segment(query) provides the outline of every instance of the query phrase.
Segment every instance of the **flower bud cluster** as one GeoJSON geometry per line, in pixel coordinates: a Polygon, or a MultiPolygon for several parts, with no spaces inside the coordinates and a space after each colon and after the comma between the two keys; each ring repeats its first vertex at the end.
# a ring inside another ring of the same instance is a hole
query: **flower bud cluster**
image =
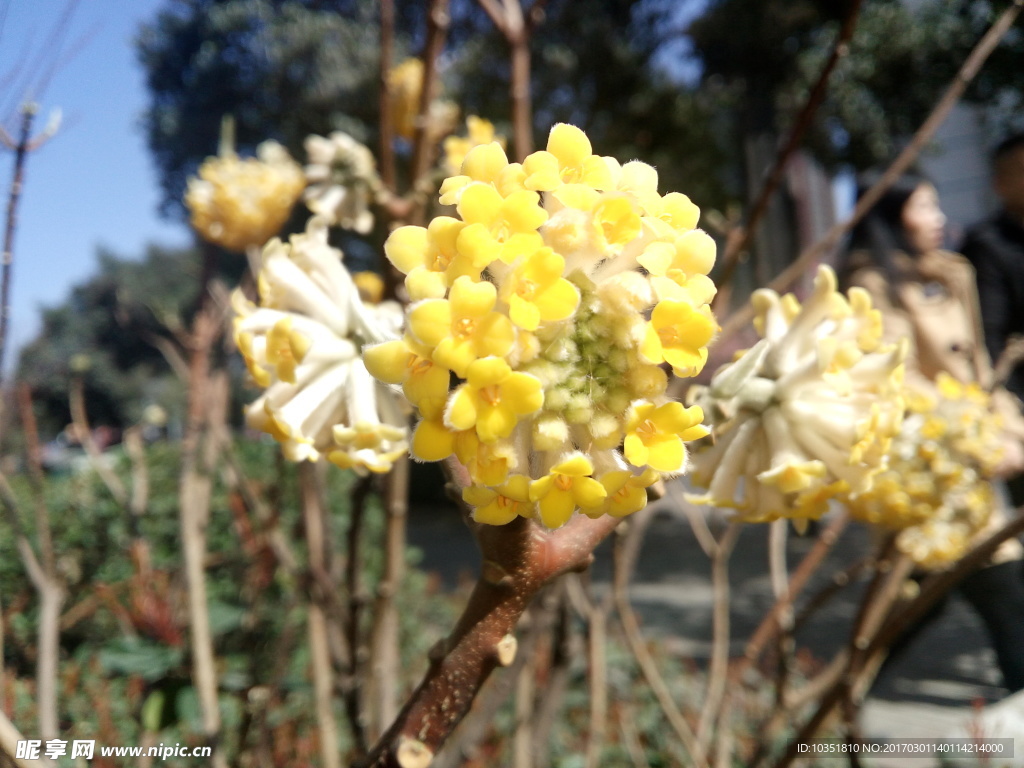
{"type": "Polygon", "coordinates": [[[857,518],[890,530],[900,530],[896,545],[923,567],[941,567],[961,557],[976,536],[988,523],[996,499],[990,481],[1000,459],[1002,420],[993,410],[990,396],[976,384],[963,384],[943,373],[936,381],[937,391],[933,393],[907,391],[907,416],[890,452],[888,467],[876,476],[871,489],[848,500],[851,513],[857,518]]]}
{"type": "Polygon", "coordinates": [[[239,290],[233,294],[235,339],[254,381],[266,391],[245,410],[248,426],[270,434],[282,444],[286,456],[292,461],[327,459],[337,465],[361,472],[385,472],[408,450],[406,416],[393,392],[371,378],[360,356],[363,346],[398,337],[402,317],[401,308],[394,301],[370,306],[361,301],[357,287],[343,265],[341,252],[328,244],[327,221],[314,216],[304,233],[293,235],[287,244],[275,238],[265,246],[258,279],[259,303],[252,303],[239,290]]]}
{"type": "Polygon", "coordinates": [[[717,372],[710,383],[696,398],[712,420],[713,440],[694,453],[692,479],[707,492],[692,500],[735,510],[740,519],[758,522],[780,518],[815,519],[826,511],[829,500],[865,492],[884,462],[892,439],[899,431],[904,411],[902,387],[905,344],[881,346],[882,320],[866,292],[854,287],[847,298],[837,292],[835,273],[827,267],[820,267],[811,294],[802,306],[794,296],[763,289],[754,294],[755,328],[763,340],[717,372]]]}
{"type": "Polygon", "coordinates": [[[641,162],[620,163],[594,154],[585,133],[563,123],[552,130],[546,150],[533,153],[522,164],[509,162],[499,142],[492,142],[469,149],[459,173],[441,186],[441,203],[455,206],[458,217],[438,216],[426,227],[406,226],[393,231],[384,248],[389,259],[403,274],[410,299],[404,338],[367,349],[363,359],[378,379],[401,387],[421,416],[413,438],[412,454],[425,461],[443,460],[453,454],[468,470],[473,482],[464,494],[478,521],[503,525],[518,516],[538,516],[549,529],[561,526],[577,511],[591,516],[631,514],[646,505],[646,488],[662,477],[686,470],[686,442],[706,435],[701,408],[684,406],[667,398],[668,368],[685,378],[700,372],[717,327],[708,305],[716,290],[707,275],[715,260],[714,240],[696,227],[699,211],[684,194],[658,194],[656,170],[641,162]]]}
{"type": "Polygon", "coordinates": [[[257,157],[241,159],[232,152],[208,159],[199,167],[198,176],[189,178],[184,200],[190,212],[192,225],[202,238],[232,251],[243,252],[250,247],[261,246],[281,229],[306,185],[306,180],[300,167],[277,142],[268,141],[258,145],[257,157]]]}

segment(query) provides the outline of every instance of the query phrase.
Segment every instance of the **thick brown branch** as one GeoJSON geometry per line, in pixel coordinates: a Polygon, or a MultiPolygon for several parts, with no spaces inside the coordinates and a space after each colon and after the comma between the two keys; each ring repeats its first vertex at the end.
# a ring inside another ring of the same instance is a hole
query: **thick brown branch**
{"type": "Polygon", "coordinates": [[[521,615],[540,589],[562,573],[588,567],[594,547],[620,522],[608,516],[595,520],[579,515],[558,531],[547,531],[534,521],[520,518],[502,527],[480,526],[475,530],[483,557],[482,574],[454,631],[434,649],[427,674],[391,727],[376,746],[366,765],[391,768],[426,768],[442,744],[468,711],[480,687],[497,667],[510,665],[516,654],[515,629],[521,615]]]}

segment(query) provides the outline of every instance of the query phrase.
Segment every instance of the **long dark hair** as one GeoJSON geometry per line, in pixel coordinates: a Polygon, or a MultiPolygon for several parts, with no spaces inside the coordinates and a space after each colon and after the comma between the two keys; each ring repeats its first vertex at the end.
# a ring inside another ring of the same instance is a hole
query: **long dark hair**
{"type": "MultiPolygon", "coordinates": [[[[909,255],[917,255],[917,251],[907,238],[902,219],[903,210],[910,196],[923,185],[932,183],[918,172],[906,172],[895,181],[854,228],[845,252],[839,259],[838,270],[842,284],[846,284],[852,272],[866,264],[861,260],[867,255],[871,264],[881,269],[888,282],[892,298],[898,301],[896,288],[906,277],[897,266],[893,257],[895,253],[901,251],[909,255]],[[850,259],[855,252],[858,259],[850,259]]],[[[873,171],[858,176],[857,199],[861,199],[880,177],[882,173],[873,171]]]]}

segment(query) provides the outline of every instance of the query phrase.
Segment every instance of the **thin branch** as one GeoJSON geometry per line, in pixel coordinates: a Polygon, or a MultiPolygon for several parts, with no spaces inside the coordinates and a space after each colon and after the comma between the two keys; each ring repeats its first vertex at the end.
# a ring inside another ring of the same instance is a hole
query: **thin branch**
{"type": "Polygon", "coordinates": [[[8,196],[5,231],[2,254],[0,258],[0,270],[3,274],[0,278],[0,385],[3,381],[10,309],[10,291],[13,267],[13,245],[17,222],[17,210],[24,181],[26,160],[28,154],[31,129],[36,110],[35,106],[26,104],[22,110],[22,120],[16,150],[14,169],[8,196]]]}
{"type": "Polygon", "coordinates": [[[392,66],[395,19],[394,0],[380,0],[380,68],[379,72],[380,124],[380,156],[381,180],[386,189],[393,194],[396,190],[397,176],[394,149],[394,129],[393,106],[391,102],[391,90],[390,71],[392,66]]]}
{"type": "MultiPolygon", "coordinates": [[[[308,629],[315,704],[322,764],[326,768],[341,768],[341,757],[337,727],[333,713],[332,693],[333,689],[331,660],[328,646],[326,620],[322,606],[314,599],[308,604],[308,629]]],[[[324,516],[319,478],[314,463],[304,462],[298,467],[300,492],[308,554],[308,561],[311,569],[324,571],[326,546],[324,516]]]]}
{"type": "Polygon", "coordinates": [[[717,281],[722,287],[713,303],[715,309],[728,306],[732,278],[740,256],[748,245],[774,193],[781,182],[788,161],[800,145],[825,95],[830,78],[840,60],[848,54],[849,46],[856,28],[862,0],[850,0],[850,7],[843,22],[831,52],[793,125],[785,144],[776,157],[773,167],[766,177],[752,207],[746,223],[728,238],[722,261],[722,268],[717,281]]]}
{"type": "MultiPolygon", "coordinates": [[[[847,232],[855,226],[899,177],[911,165],[959,100],[964,91],[1010,28],[1024,6],[1024,0],[1015,0],[1005,10],[978,43],[964,62],[942,97],[908,144],[879,179],[860,199],[850,217],[834,226],[818,241],[803,251],[796,260],[771,281],[767,287],[778,292],[783,292],[796,280],[806,273],[815,260],[832,251],[847,232]]],[[[753,317],[753,310],[748,305],[733,313],[723,324],[718,343],[742,329],[753,317]]]]}
{"type": "MultiPolygon", "coordinates": [[[[20,386],[18,392],[22,424],[28,449],[27,453],[34,498],[34,520],[42,561],[41,572],[32,577],[40,598],[40,607],[37,631],[38,645],[37,668],[37,701],[39,730],[43,739],[57,738],[59,731],[58,706],[58,684],[60,644],[60,616],[65,595],[56,567],[56,558],[44,487],[44,480],[38,434],[30,391],[27,386],[20,386]]],[[[26,539],[21,544],[31,552],[26,539]]]]}
{"type": "Polygon", "coordinates": [[[730,524],[725,533],[717,543],[712,564],[713,612],[713,635],[712,654],[709,667],[707,691],[697,731],[697,739],[706,752],[713,732],[711,727],[717,720],[724,697],[727,676],[730,644],[730,626],[729,605],[730,597],[728,564],[730,557],[743,525],[735,522],[730,524]]]}
{"type": "Polygon", "coordinates": [[[0,707],[0,751],[5,754],[12,764],[18,768],[57,768],[57,764],[51,760],[43,758],[37,759],[16,758],[18,742],[23,741],[25,737],[19,732],[17,728],[0,707]]]}
{"type": "Polygon", "coordinates": [[[653,510],[648,507],[632,516],[629,529],[624,538],[619,540],[615,552],[615,569],[613,583],[617,611],[630,649],[637,661],[644,676],[655,695],[665,715],[680,741],[687,750],[692,763],[699,767],[707,767],[706,755],[694,732],[673,699],[668,687],[646,645],[636,616],[629,601],[628,588],[644,532],[653,516],[653,510]]]}
{"type": "Polygon", "coordinates": [[[199,699],[204,734],[207,744],[213,747],[214,768],[226,768],[227,764],[220,738],[221,727],[215,658],[209,620],[205,565],[207,543],[206,532],[210,509],[213,469],[218,441],[215,437],[226,417],[227,380],[222,371],[211,376],[211,351],[222,330],[220,312],[210,292],[215,256],[211,248],[203,248],[203,274],[200,284],[200,308],[193,321],[188,383],[189,400],[185,433],[182,442],[181,473],[179,487],[180,524],[188,593],[188,606],[192,645],[193,680],[199,699]]]}
{"type": "Polygon", "coordinates": [[[849,522],[849,515],[844,512],[835,517],[823,532],[797,568],[790,580],[784,599],[777,601],[766,615],[747,643],[743,657],[735,661],[729,677],[734,682],[738,682],[747,668],[758,659],[765,646],[778,630],[784,613],[791,608],[793,602],[834,545],[849,522]]]}
{"type": "Polygon", "coordinates": [[[427,36],[422,56],[423,68],[423,79],[420,96],[419,112],[415,126],[412,169],[412,188],[415,190],[422,179],[426,178],[433,160],[434,149],[433,141],[436,137],[432,129],[430,114],[438,83],[438,60],[444,48],[450,23],[449,0],[431,0],[427,16],[427,36]]]}
{"type": "Polygon", "coordinates": [[[75,435],[85,450],[91,466],[108,490],[116,502],[127,510],[130,510],[129,496],[123,482],[103,459],[102,453],[93,438],[88,419],[85,403],[83,376],[75,374],[71,381],[69,391],[69,404],[75,435]]]}
{"type": "Polygon", "coordinates": [[[406,553],[406,537],[410,468],[409,458],[401,457],[387,477],[384,496],[385,514],[384,568],[381,579],[377,586],[370,640],[369,679],[367,697],[372,716],[373,736],[377,737],[389,723],[393,721],[397,713],[398,680],[397,675],[400,665],[399,640],[399,619],[395,597],[404,577],[406,553]]]}
{"type": "Polygon", "coordinates": [[[368,598],[362,582],[363,562],[363,525],[366,515],[367,498],[372,488],[372,478],[366,477],[358,480],[350,492],[349,517],[345,571],[347,630],[346,644],[350,650],[349,667],[342,681],[342,694],[354,742],[356,757],[365,755],[368,749],[367,718],[362,681],[367,652],[364,640],[360,635],[361,617],[368,598]]]}

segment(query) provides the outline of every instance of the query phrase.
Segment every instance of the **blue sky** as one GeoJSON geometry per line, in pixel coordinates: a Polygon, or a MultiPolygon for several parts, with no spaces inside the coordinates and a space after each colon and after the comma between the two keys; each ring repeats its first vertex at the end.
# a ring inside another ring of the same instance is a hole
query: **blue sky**
{"type": "MultiPolygon", "coordinates": [[[[41,131],[52,110],[61,109],[64,126],[51,141],[29,157],[18,220],[12,291],[11,342],[18,346],[39,332],[39,307],[59,303],[72,285],[93,273],[98,245],[128,257],[141,254],[147,241],[179,246],[190,241],[184,226],[163,221],[157,215],[158,191],[156,175],[148,155],[140,119],[147,102],[143,73],[136,61],[132,41],[139,24],[154,17],[167,0],[80,0],[73,14],[63,49],[65,54],[78,50],[56,73],[39,102],[41,109],[37,124],[41,131]]],[[[28,49],[34,55],[44,47],[67,6],[65,0],[0,0],[0,17],[7,10],[0,37],[0,83],[9,75],[28,49]]],[[[0,211],[5,211],[14,153],[0,152],[0,211]]],[[[7,86],[0,101],[0,118],[12,135],[17,125],[16,105],[7,86]]]]}

